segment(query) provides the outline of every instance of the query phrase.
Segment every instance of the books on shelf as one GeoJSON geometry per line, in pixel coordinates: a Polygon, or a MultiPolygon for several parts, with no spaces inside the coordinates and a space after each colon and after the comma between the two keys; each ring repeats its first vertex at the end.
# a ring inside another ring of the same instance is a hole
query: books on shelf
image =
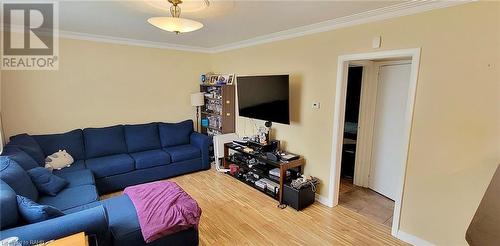
{"type": "MultiPolygon", "coordinates": [[[[207,84],[214,78],[219,78],[215,74],[207,75],[204,78],[202,74],[202,85],[200,86],[200,90],[204,95],[205,103],[201,111],[202,115],[201,124],[203,133],[210,135],[216,135],[234,132],[235,121],[234,116],[234,104],[235,90],[234,86],[226,84],[207,84]]],[[[223,80],[228,81],[229,77],[228,77],[223,80]]],[[[232,75],[232,80],[234,80],[234,75],[232,75]]]]}

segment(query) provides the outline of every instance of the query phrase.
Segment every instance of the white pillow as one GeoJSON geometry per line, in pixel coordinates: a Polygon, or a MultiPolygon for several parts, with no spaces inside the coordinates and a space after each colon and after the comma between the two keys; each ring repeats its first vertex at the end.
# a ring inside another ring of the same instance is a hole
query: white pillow
{"type": "Polygon", "coordinates": [[[45,168],[53,169],[57,169],[59,170],[65,167],[69,167],[74,161],[74,160],[71,155],[66,152],[66,150],[59,150],[59,151],[49,156],[45,159],[45,168]]]}

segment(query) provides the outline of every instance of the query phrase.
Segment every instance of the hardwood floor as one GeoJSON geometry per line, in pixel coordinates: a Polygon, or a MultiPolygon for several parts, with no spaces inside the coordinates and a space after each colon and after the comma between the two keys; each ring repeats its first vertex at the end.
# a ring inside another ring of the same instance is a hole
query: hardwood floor
{"type": "MultiPolygon", "coordinates": [[[[298,212],[292,208],[278,209],[276,201],[227,175],[210,170],[190,174],[170,179],[178,184],[197,201],[203,211],[199,228],[201,245],[355,245],[404,245],[406,244],[390,235],[390,228],[341,206],[331,208],[315,203],[302,211],[298,212]]],[[[101,197],[102,199],[122,193],[118,192],[101,197]]]]}
{"type": "Polygon", "coordinates": [[[341,178],[339,201],[339,205],[365,216],[389,227],[391,227],[392,223],[394,207],[394,201],[376,192],[369,189],[353,185],[352,179],[341,178]]]}

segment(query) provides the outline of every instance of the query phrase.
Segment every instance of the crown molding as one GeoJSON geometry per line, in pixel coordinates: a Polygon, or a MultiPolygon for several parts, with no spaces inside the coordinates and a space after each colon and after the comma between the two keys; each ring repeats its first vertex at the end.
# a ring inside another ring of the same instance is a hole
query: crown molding
{"type": "MultiPolygon", "coordinates": [[[[193,46],[189,46],[167,43],[133,39],[123,38],[111,36],[90,34],[86,33],[74,32],[59,30],[55,35],[61,38],[91,41],[109,43],[127,45],[145,47],[163,49],[175,50],[192,52],[211,53],[210,48],[199,47],[193,46]]],[[[12,25],[10,28],[11,31],[17,33],[24,33],[24,26],[12,25]]],[[[46,31],[42,30],[40,34],[43,35],[52,34],[52,31],[46,31]]],[[[0,31],[4,31],[4,27],[3,25],[0,27],[0,31]]]]}
{"type": "Polygon", "coordinates": [[[217,53],[262,44],[299,37],[333,30],[387,19],[415,14],[427,11],[438,9],[474,2],[476,0],[460,0],[456,1],[450,0],[443,1],[437,0],[432,0],[430,1],[412,1],[381,8],[360,13],[334,19],[322,22],[278,32],[224,45],[210,48],[211,53],[217,53]]]}
{"type": "Polygon", "coordinates": [[[159,42],[143,40],[115,37],[111,36],[90,34],[86,33],[72,32],[60,30],[58,35],[63,38],[81,40],[119,44],[145,47],[163,49],[175,50],[192,52],[211,53],[211,49],[202,47],[182,45],[163,42],[159,42]]]}
{"type": "MultiPolygon", "coordinates": [[[[423,1],[411,1],[373,10],[334,19],[301,27],[295,28],[260,36],[245,40],[209,48],[196,46],[181,45],[177,44],[125,38],[110,36],[59,30],[59,37],[71,39],[110,43],[164,49],[192,52],[208,53],[212,54],[232,50],[273,42],[283,40],[295,38],[312,34],[324,32],[347,27],[398,17],[416,14],[427,11],[449,7],[469,3],[477,0],[447,0],[443,1],[439,0],[425,0],[423,1]]],[[[17,27],[12,31],[20,31],[22,28],[17,27]]],[[[3,29],[3,24],[0,29],[3,29]]]]}

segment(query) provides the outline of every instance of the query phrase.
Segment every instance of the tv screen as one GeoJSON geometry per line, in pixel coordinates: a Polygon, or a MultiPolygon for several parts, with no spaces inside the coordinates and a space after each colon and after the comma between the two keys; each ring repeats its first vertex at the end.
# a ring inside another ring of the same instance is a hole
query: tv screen
{"type": "Polygon", "coordinates": [[[238,96],[239,116],[286,124],[290,124],[289,113],[289,75],[271,75],[269,76],[242,76],[237,78],[237,88],[238,96]]]}

